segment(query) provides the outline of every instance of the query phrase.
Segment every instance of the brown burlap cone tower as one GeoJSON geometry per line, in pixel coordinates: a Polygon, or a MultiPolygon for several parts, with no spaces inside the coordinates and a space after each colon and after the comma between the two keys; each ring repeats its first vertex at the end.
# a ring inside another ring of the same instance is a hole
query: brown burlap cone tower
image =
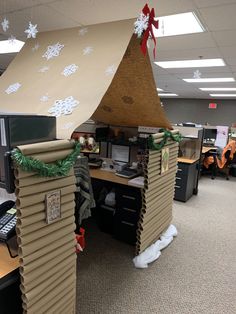
{"type": "MultiPolygon", "coordinates": [[[[50,178],[40,177],[34,173],[25,172],[17,167],[15,169],[15,175],[17,215],[17,224],[16,228],[19,246],[19,252],[21,283],[21,287],[24,313],[75,313],[76,279],[76,264],[74,232],[75,228],[74,221],[74,202],[75,180],[74,174],[72,168],[68,176],[62,177],[56,177],[50,178]],[[61,192],[61,218],[50,224],[46,224],[46,209],[45,196],[48,192],[57,190],[61,192]]],[[[74,147],[74,143],[66,140],[57,141],[26,145],[18,147],[23,154],[27,156],[31,156],[47,163],[62,159],[72,152],[74,147]]]]}
{"type": "Polygon", "coordinates": [[[146,126],[155,127],[172,128],[165,115],[164,111],[161,106],[159,97],[156,88],[148,53],[145,58],[140,49],[140,40],[133,34],[130,41],[123,58],[110,85],[98,107],[92,116],[92,119],[106,124],[115,125],[136,127],[145,125],[146,126]]]}

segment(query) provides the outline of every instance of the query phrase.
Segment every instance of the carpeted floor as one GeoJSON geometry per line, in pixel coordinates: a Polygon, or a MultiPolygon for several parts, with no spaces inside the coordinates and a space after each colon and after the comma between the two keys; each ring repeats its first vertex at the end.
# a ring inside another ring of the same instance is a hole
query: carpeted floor
{"type": "Polygon", "coordinates": [[[113,240],[110,235],[100,232],[94,224],[90,224],[87,230],[87,248],[78,258],[77,313],[82,314],[98,313],[103,314],[147,314],[151,313],[164,314],[236,314],[236,178],[230,178],[229,182],[222,178],[217,178],[213,180],[204,176],[199,182],[199,194],[192,197],[187,203],[174,202],[174,218],[173,222],[179,233],[171,245],[164,250],[160,258],[144,270],[135,269],[132,262],[133,252],[132,246],[113,240]]]}

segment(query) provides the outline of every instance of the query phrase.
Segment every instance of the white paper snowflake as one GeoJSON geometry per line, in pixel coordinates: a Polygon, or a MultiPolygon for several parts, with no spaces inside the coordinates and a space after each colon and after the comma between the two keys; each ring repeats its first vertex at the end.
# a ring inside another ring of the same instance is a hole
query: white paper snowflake
{"type": "Polygon", "coordinates": [[[89,46],[83,49],[83,55],[88,55],[92,53],[93,51],[93,47],[89,46]]]}
{"type": "Polygon", "coordinates": [[[194,79],[200,79],[202,74],[199,70],[195,70],[197,71],[194,71],[193,76],[194,79]]]}
{"type": "Polygon", "coordinates": [[[44,73],[49,70],[49,67],[47,66],[42,66],[44,67],[40,68],[38,72],[44,73]]]}
{"type": "Polygon", "coordinates": [[[49,100],[49,96],[47,95],[43,95],[42,97],[41,95],[40,101],[43,102],[47,102],[49,100]]]}
{"type": "Polygon", "coordinates": [[[18,90],[21,86],[21,84],[17,82],[18,83],[15,83],[11,85],[9,85],[9,87],[4,91],[8,94],[10,94],[14,92],[17,92],[18,90]]]}
{"type": "Polygon", "coordinates": [[[74,123],[73,122],[69,122],[65,124],[62,126],[62,129],[68,129],[73,127],[74,125],[74,123]]]}
{"type": "Polygon", "coordinates": [[[135,28],[134,29],[134,33],[138,35],[138,37],[142,37],[141,36],[144,30],[146,30],[148,26],[149,16],[150,15],[144,15],[142,12],[137,19],[134,24],[135,28]]]}
{"type": "Polygon", "coordinates": [[[75,72],[77,71],[78,67],[78,66],[74,64],[69,64],[71,65],[66,66],[62,72],[60,73],[65,76],[69,76],[75,72]]]}
{"type": "Polygon", "coordinates": [[[115,73],[116,69],[115,65],[114,64],[106,68],[105,73],[107,75],[113,75],[115,73]]]}
{"type": "Polygon", "coordinates": [[[27,38],[32,38],[30,37],[35,38],[36,38],[36,34],[38,33],[37,26],[37,24],[34,25],[30,22],[29,21],[28,30],[27,28],[24,32],[27,34],[27,38]]]}
{"type": "Polygon", "coordinates": [[[42,57],[44,57],[48,60],[55,57],[59,56],[61,50],[64,46],[65,45],[61,44],[59,42],[55,44],[47,47],[47,51],[44,53],[42,57]]]}
{"type": "Polygon", "coordinates": [[[11,44],[15,44],[16,40],[16,39],[12,34],[8,39],[9,43],[11,44]]]}
{"type": "Polygon", "coordinates": [[[5,17],[4,19],[1,23],[3,31],[6,32],[9,27],[9,19],[8,21],[5,17]]]}
{"type": "Polygon", "coordinates": [[[79,30],[79,34],[80,36],[84,36],[88,31],[88,28],[83,28],[79,30]]]}
{"type": "Polygon", "coordinates": [[[73,96],[70,96],[64,99],[56,100],[51,108],[49,108],[48,112],[52,115],[56,117],[58,117],[62,115],[68,115],[72,113],[73,112],[73,108],[77,106],[79,103],[80,102],[73,98],[73,96]]]}
{"type": "Polygon", "coordinates": [[[37,45],[36,43],[34,47],[32,47],[32,51],[34,52],[38,50],[40,46],[37,42],[37,45]]]}

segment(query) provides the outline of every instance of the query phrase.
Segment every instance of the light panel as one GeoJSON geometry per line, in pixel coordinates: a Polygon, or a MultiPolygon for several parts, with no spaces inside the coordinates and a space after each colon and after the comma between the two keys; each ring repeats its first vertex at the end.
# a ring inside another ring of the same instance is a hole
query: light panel
{"type": "Polygon", "coordinates": [[[174,97],[178,96],[178,94],[172,93],[159,93],[158,95],[162,97],[174,97]]]}
{"type": "Polygon", "coordinates": [[[158,92],[159,91],[163,91],[164,90],[160,88],[156,88],[158,92]]]}
{"type": "Polygon", "coordinates": [[[199,88],[200,90],[205,91],[236,91],[236,86],[235,88],[233,87],[234,88],[224,87],[216,87],[210,88],[212,87],[208,87],[206,88],[199,88]]]}
{"type": "Polygon", "coordinates": [[[153,62],[157,65],[163,68],[191,68],[210,67],[216,67],[225,66],[225,62],[221,58],[217,58],[215,59],[207,59],[189,60],[169,61],[153,62]]]}
{"type": "Polygon", "coordinates": [[[0,41],[0,54],[13,53],[19,52],[23,46],[24,44],[25,43],[16,39],[12,41],[8,40],[6,40],[0,41]]]}
{"type": "Polygon", "coordinates": [[[194,12],[185,12],[187,13],[183,13],[172,15],[164,16],[156,18],[159,22],[159,28],[157,29],[153,27],[153,32],[155,37],[161,37],[179,35],[186,34],[203,32],[204,30],[203,26],[202,25],[194,12]]]}
{"type": "Polygon", "coordinates": [[[236,97],[236,94],[210,94],[211,97],[236,97]]]}
{"type": "Polygon", "coordinates": [[[196,79],[192,78],[188,79],[182,79],[186,82],[191,83],[201,83],[218,82],[234,82],[235,80],[235,79],[231,77],[229,78],[204,78],[196,79]]]}

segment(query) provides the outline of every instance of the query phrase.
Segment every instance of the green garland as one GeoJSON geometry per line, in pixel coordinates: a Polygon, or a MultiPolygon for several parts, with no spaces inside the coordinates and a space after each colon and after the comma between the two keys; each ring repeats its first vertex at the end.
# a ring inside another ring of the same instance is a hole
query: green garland
{"type": "Polygon", "coordinates": [[[46,177],[65,176],[67,175],[71,168],[74,164],[80,152],[80,144],[78,141],[75,145],[73,152],[68,155],[65,159],[56,161],[54,164],[48,164],[34,158],[23,155],[21,151],[18,149],[14,149],[11,154],[11,157],[16,164],[23,170],[29,172],[35,172],[40,176],[46,177]]]}
{"type": "Polygon", "coordinates": [[[181,134],[177,133],[178,134],[172,134],[171,131],[164,129],[160,129],[159,133],[164,132],[163,139],[160,143],[154,143],[154,139],[152,135],[149,136],[148,141],[148,145],[149,149],[158,150],[162,149],[166,143],[169,138],[171,138],[173,141],[180,142],[182,138],[181,134]]]}

